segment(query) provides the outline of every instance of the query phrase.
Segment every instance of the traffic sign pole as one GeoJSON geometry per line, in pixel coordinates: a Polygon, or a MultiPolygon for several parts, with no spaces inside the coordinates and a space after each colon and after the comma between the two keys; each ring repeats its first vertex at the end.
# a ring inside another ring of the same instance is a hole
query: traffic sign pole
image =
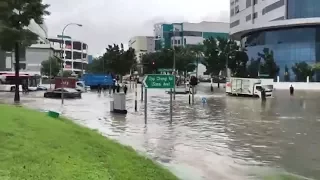
{"type": "Polygon", "coordinates": [[[172,94],[172,89],[170,89],[170,120],[171,124],[172,122],[173,117],[172,119],[173,116],[173,101],[172,103],[173,99],[173,94],[172,96],[173,92],[172,94]]]}
{"type": "Polygon", "coordinates": [[[143,85],[145,88],[144,96],[145,96],[144,106],[145,114],[145,124],[147,124],[147,89],[170,89],[170,122],[172,122],[173,110],[173,97],[174,93],[173,90],[175,87],[175,77],[174,75],[158,74],[149,74],[147,75],[146,75],[143,81],[143,85]]]}
{"type": "Polygon", "coordinates": [[[145,119],[145,124],[147,124],[147,88],[145,88],[145,96],[144,109],[145,113],[144,111],[145,119]]]}

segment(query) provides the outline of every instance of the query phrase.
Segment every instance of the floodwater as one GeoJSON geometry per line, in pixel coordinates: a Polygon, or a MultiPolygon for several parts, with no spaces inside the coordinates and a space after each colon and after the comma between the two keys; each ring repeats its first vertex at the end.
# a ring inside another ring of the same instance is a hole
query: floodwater
{"type": "MultiPolygon", "coordinates": [[[[211,93],[208,84],[200,84],[196,95],[194,105],[188,105],[188,95],[177,95],[174,104],[173,122],[170,124],[169,111],[169,95],[165,94],[163,90],[148,90],[148,124],[144,125],[144,105],[140,100],[140,94],[138,98],[138,112],[134,111],[134,95],[130,91],[127,98],[128,115],[114,115],[109,112],[109,102],[111,98],[108,94],[99,96],[95,93],[84,93],[82,100],[67,100],[62,110],[64,115],[72,118],[78,123],[99,131],[104,135],[110,137],[133,147],[142,153],[165,165],[183,180],[233,180],[262,179],[266,176],[284,173],[296,175],[303,179],[320,179],[320,141],[316,138],[320,137],[320,92],[297,92],[291,97],[288,91],[275,91],[274,97],[263,103],[258,99],[234,97],[226,97],[222,89],[211,93]],[[207,97],[207,104],[203,105],[201,101],[203,97],[207,97]]],[[[61,110],[60,100],[42,99],[43,91],[22,96],[22,103],[33,108],[45,110],[61,110]]]]}

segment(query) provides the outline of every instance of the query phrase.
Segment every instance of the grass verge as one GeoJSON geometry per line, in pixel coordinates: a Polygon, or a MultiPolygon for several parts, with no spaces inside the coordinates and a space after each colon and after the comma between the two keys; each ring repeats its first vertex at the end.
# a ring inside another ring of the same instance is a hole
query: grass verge
{"type": "Polygon", "coordinates": [[[106,138],[94,131],[76,124],[68,120],[50,118],[46,114],[23,108],[10,105],[0,105],[0,180],[12,179],[15,180],[21,179],[40,180],[48,179],[61,180],[112,180],[176,180],[177,178],[170,172],[151,160],[137,154],[132,148],[125,146],[106,138]]]}

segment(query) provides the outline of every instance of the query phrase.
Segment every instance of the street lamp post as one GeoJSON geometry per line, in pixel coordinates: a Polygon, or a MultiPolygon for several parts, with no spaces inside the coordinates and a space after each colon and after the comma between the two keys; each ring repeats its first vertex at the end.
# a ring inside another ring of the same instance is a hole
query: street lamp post
{"type": "Polygon", "coordinates": [[[74,23],[70,23],[68,24],[63,28],[62,33],[63,50],[63,66],[61,66],[62,70],[61,68],[61,103],[63,106],[64,102],[64,89],[63,74],[64,70],[63,70],[66,63],[65,64],[66,58],[66,51],[65,46],[64,33],[67,27],[71,25],[75,25],[79,27],[82,27],[82,24],[74,23]]]}
{"type": "Polygon", "coordinates": [[[175,52],[175,32],[179,31],[177,30],[172,30],[173,34],[172,32],[173,36],[172,35],[173,39],[173,44],[172,42],[173,48],[173,69],[172,69],[174,77],[174,81],[173,96],[173,100],[175,100],[176,90],[176,59],[175,55],[176,57],[175,52]]]}

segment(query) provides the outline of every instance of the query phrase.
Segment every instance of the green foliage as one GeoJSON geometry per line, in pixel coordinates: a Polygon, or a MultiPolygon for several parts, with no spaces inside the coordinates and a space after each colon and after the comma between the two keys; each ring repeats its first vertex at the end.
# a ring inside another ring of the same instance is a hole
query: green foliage
{"type": "Polygon", "coordinates": [[[227,62],[228,63],[228,67],[231,71],[233,75],[240,77],[246,77],[247,75],[247,67],[248,57],[245,51],[245,50],[240,49],[240,48],[234,40],[218,37],[217,39],[211,38],[205,40],[203,44],[204,44],[204,56],[205,56],[203,65],[204,63],[205,67],[206,65],[207,71],[214,75],[219,75],[220,71],[225,71],[226,67],[227,62]]]}
{"type": "Polygon", "coordinates": [[[190,50],[188,47],[184,48],[185,47],[176,47],[173,49],[162,49],[159,51],[151,53],[144,54],[142,57],[142,63],[144,66],[144,74],[153,73],[158,70],[157,69],[162,68],[166,68],[173,69],[173,65],[174,57],[176,62],[176,67],[175,67],[178,72],[193,71],[195,70],[196,66],[194,63],[196,60],[196,56],[197,56],[195,52],[190,50]]]}
{"type": "Polygon", "coordinates": [[[89,65],[88,66],[88,72],[95,73],[110,73],[110,72],[121,75],[124,75],[130,72],[130,70],[135,68],[136,64],[135,50],[131,48],[127,49],[129,50],[124,50],[122,43],[119,48],[119,45],[113,44],[114,45],[109,45],[106,49],[106,51],[103,56],[97,58],[89,65]]]}
{"type": "Polygon", "coordinates": [[[19,41],[22,48],[24,48],[36,43],[38,39],[38,36],[29,30],[23,29],[19,31],[18,30],[12,29],[6,27],[2,27],[1,31],[0,32],[0,46],[2,50],[7,51],[12,51],[16,42],[19,41]]]}
{"type": "Polygon", "coordinates": [[[250,64],[249,64],[247,69],[248,77],[253,78],[257,78],[259,74],[259,72],[260,60],[254,60],[253,57],[250,61],[250,64]]]}
{"type": "Polygon", "coordinates": [[[41,74],[49,77],[54,77],[58,76],[58,75],[61,70],[62,64],[61,65],[62,61],[59,58],[55,57],[50,57],[49,59],[42,62],[41,65],[41,74]],[[51,70],[50,72],[50,68],[51,66],[51,70]],[[51,71],[51,75],[50,73],[51,71]]]}
{"type": "Polygon", "coordinates": [[[310,80],[314,74],[314,72],[313,67],[308,64],[307,63],[303,61],[304,62],[294,63],[296,64],[292,66],[292,70],[294,73],[296,77],[296,81],[302,81],[302,82],[306,81],[307,77],[309,76],[310,80]]]}
{"type": "Polygon", "coordinates": [[[43,24],[43,19],[45,15],[51,14],[46,10],[49,6],[48,4],[43,4],[41,0],[34,0],[31,2],[28,0],[21,0],[17,1],[7,0],[2,0],[0,3],[0,20],[1,24],[0,35],[0,45],[3,50],[10,51],[14,49],[14,42],[20,42],[19,44],[23,47],[29,46],[37,40],[37,35],[23,28],[29,26],[30,21],[34,21],[39,24],[43,24]]]}
{"type": "Polygon", "coordinates": [[[204,40],[203,44],[204,46],[204,50],[203,55],[204,53],[204,59],[202,63],[206,66],[207,70],[207,72],[212,74],[214,75],[218,75],[221,70],[225,67],[225,64],[222,63],[219,58],[219,53],[217,44],[217,40],[214,38],[210,37],[209,39],[204,40]]]}
{"type": "Polygon", "coordinates": [[[258,53],[259,58],[258,59],[260,62],[260,69],[259,73],[261,74],[265,74],[269,75],[269,78],[276,78],[279,72],[279,68],[275,62],[274,57],[273,51],[268,48],[264,48],[262,52],[263,53],[258,53]],[[261,61],[262,60],[264,61],[261,61]]]}

